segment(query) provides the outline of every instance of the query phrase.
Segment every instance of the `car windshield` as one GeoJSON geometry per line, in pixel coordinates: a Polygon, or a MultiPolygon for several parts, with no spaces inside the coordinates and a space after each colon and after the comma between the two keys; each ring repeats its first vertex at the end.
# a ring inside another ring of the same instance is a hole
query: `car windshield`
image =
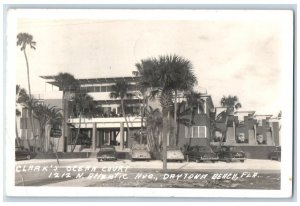
{"type": "Polygon", "coordinates": [[[15,150],[18,151],[28,151],[26,152],[30,151],[26,148],[22,147],[16,147],[15,150]]]}
{"type": "Polygon", "coordinates": [[[232,151],[236,151],[236,147],[233,147],[229,146],[227,147],[223,147],[222,146],[221,151],[226,152],[232,151]]]}
{"type": "Polygon", "coordinates": [[[212,152],[211,148],[207,147],[199,147],[199,152],[212,152]]]}
{"type": "Polygon", "coordinates": [[[236,147],[229,147],[228,146],[227,151],[236,151],[236,147]]]}
{"type": "Polygon", "coordinates": [[[180,148],[176,146],[168,146],[167,149],[169,151],[180,150],[180,148]]]}
{"type": "Polygon", "coordinates": [[[132,146],[132,149],[139,150],[147,150],[147,145],[141,144],[136,144],[132,146]]]}
{"type": "Polygon", "coordinates": [[[100,151],[114,151],[114,148],[110,147],[103,147],[105,148],[100,148],[100,151]]]}

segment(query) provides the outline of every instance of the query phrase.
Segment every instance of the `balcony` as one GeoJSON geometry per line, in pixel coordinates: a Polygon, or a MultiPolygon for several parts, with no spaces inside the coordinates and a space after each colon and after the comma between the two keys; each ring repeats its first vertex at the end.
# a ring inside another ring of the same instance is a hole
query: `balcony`
{"type": "MultiPolygon", "coordinates": [[[[126,127],[125,117],[102,117],[86,118],[82,117],[84,118],[81,118],[81,128],[93,128],[93,124],[96,123],[96,128],[118,128],[120,127],[120,123],[124,123],[124,127],[126,127]]],[[[141,125],[141,116],[127,116],[127,120],[129,125],[129,127],[133,128],[134,127],[140,127],[141,125]]],[[[78,128],[79,122],[79,118],[71,118],[73,117],[69,118],[68,123],[72,124],[75,128],[78,128]]]]}

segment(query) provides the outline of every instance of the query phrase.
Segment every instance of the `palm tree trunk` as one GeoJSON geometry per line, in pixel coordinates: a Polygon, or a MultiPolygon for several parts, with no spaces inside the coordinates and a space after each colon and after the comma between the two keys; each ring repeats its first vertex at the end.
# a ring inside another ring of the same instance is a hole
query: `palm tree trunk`
{"type": "Polygon", "coordinates": [[[149,132],[146,137],[147,139],[147,143],[149,150],[149,151],[153,151],[152,150],[151,137],[149,132]]]}
{"type": "Polygon", "coordinates": [[[62,124],[62,138],[61,136],[63,145],[63,149],[64,151],[65,133],[65,119],[66,121],[65,115],[66,111],[65,113],[65,92],[63,89],[62,104],[62,117],[63,115],[62,124]]]}
{"type": "Polygon", "coordinates": [[[154,129],[157,131],[154,131],[155,137],[154,136],[155,140],[154,138],[155,143],[155,147],[156,151],[159,151],[159,144],[160,144],[159,140],[160,136],[160,132],[159,128],[154,129]]]}
{"type": "Polygon", "coordinates": [[[46,137],[45,139],[45,130],[46,124],[42,123],[44,124],[40,125],[40,142],[41,140],[40,145],[43,153],[46,149],[45,148],[46,137]]]}
{"type": "MultiPolygon", "coordinates": [[[[57,162],[58,165],[59,163],[58,152],[59,140],[59,138],[57,142],[57,146],[56,148],[54,144],[55,151],[56,158],[57,162]]],[[[53,137],[53,141],[55,144],[55,141],[53,137]]]]}
{"type": "Polygon", "coordinates": [[[26,51],[24,48],[23,52],[25,57],[27,69],[27,74],[28,86],[29,98],[31,98],[31,91],[30,82],[30,78],[29,65],[27,56],[26,51]]]}
{"type": "Polygon", "coordinates": [[[174,126],[173,134],[174,132],[174,137],[172,138],[175,138],[175,144],[177,147],[178,143],[177,126],[177,106],[178,108],[177,102],[177,98],[178,94],[177,90],[175,90],[174,101],[174,123],[173,128],[174,126]]]}
{"type": "Polygon", "coordinates": [[[44,145],[43,134],[42,127],[40,124],[40,129],[39,133],[40,131],[39,137],[40,135],[40,148],[43,153],[44,149],[44,145]]]}
{"type": "MultiPolygon", "coordinates": [[[[31,94],[30,79],[29,65],[27,56],[26,51],[24,48],[23,52],[25,57],[27,70],[27,75],[28,87],[29,97],[30,101],[32,99],[31,94]]],[[[34,122],[32,113],[31,112],[32,112],[30,109],[29,113],[30,112],[30,120],[32,132],[33,138],[35,138],[34,131],[34,122]]],[[[28,139],[28,145],[30,148],[30,142],[28,139]]],[[[35,147],[34,150],[35,152],[35,147]]]]}
{"type": "Polygon", "coordinates": [[[127,128],[127,140],[130,136],[130,132],[128,120],[127,120],[124,107],[124,101],[125,100],[121,99],[122,114],[123,114],[126,124],[127,128]]]}
{"type": "Polygon", "coordinates": [[[167,170],[167,141],[168,119],[168,113],[164,107],[163,109],[163,133],[162,137],[163,151],[163,170],[167,170]]]}
{"type": "Polygon", "coordinates": [[[192,122],[194,117],[193,116],[193,111],[192,111],[189,123],[188,128],[188,133],[187,133],[189,140],[188,147],[190,147],[191,143],[191,137],[192,139],[191,134],[192,122]]]}
{"type": "Polygon", "coordinates": [[[79,114],[79,122],[78,129],[76,135],[75,142],[74,143],[74,147],[73,147],[71,152],[75,152],[74,151],[76,147],[76,144],[78,139],[81,126],[81,111],[79,114]]]}

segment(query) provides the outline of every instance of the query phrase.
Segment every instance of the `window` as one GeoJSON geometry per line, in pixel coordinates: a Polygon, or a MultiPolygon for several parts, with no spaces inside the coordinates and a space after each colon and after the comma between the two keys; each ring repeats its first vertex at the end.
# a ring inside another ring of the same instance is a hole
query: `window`
{"type": "Polygon", "coordinates": [[[190,129],[190,133],[188,132],[189,128],[187,127],[185,127],[185,137],[188,138],[204,138],[208,137],[206,135],[206,126],[192,126],[190,129]]]}
{"type": "Polygon", "coordinates": [[[87,92],[87,87],[82,87],[80,88],[81,92],[87,92]]]}
{"type": "Polygon", "coordinates": [[[193,138],[198,137],[199,137],[199,131],[198,127],[194,126],[196,127],[192,127],[192,136],[193,138]]]}
{"type": "Polygon", "coordinates": [[[95,86],[95,92],[100,92],[100,86],[95,86]]]}
{"type": "Polygon", "coordinates": [[[87,92],[94,92],[94,87],[93,86],[89,86],[88,88],[87,86],[87,92]]]}
{"type": "Polygon", "coordinates": [[[111,86],[107,86],[106,91],[107,92],[112,92],[113,91],[113,87],[111,86]]]}
{"type": "Polygon", "coordinates": [[[137,90],[137,86],[135,85],[129,85],[128,88],[129,91],[136,91],[137,90]]]}
{"type": "Polygon", "coordinates": [[[108,87],[104,86],[101,86],[101,92],[106,92],[106,88],[108,87]]]}

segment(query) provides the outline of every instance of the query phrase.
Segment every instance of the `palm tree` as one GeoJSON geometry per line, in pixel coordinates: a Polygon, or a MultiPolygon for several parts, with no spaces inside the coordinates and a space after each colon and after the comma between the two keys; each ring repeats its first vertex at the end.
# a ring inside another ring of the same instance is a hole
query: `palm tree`
{"type": "Polygon", "coordinates": [[[46,109],[44,105],[40,103],[36,104],[35,103],[33,110],[33,117],[38,120],[39,126],[39,130],[40,148],[42,152],[43,150],[44,142],[44,138],[45,128],[47,120],[46,109]]]}
{"type": "Polygon", "coordinates": [[[86,93],[82,92],[78,93],[74,93],[76,94],[72,97],[72,101],[75,108],[76,113],[79,118],[79,123],[75,139],[74,146],[71,151],[72,152],[73,152],[76,146],[76,144],[78,140],[79,135],[81,126],[81,119],[83,115],[91,117],[92,116],[92,112],[91,112],[94,108],[94,102],[92,97],[86,93]]]}
{"type": "Polygon", "coordinates": [[[174,118],[173,127],[174,131],[173,132],[175,139],[175,145],[179,144],[178,143],[177,126],[177,104],[178,92],[181,91],[188,91],[192,90],[192,89],[197,82],[197,79],[193,72],[193,68],[191,62],[183,57],[181,57],[177,55],[168,55],[164,56],[160,56],[159,58],[159,62],[160,66],[162,69],[163,77],[167,84],[166,86],[171,89],[174,93],[174,118]]]}
{"type": "MultiPolygon", "coordinates": [[[[147,71],[151,71],[151,67],[153,67],[153,61],[152,61],[149,59],[145,60],[143,60],[139,63],[136,63],[136,67],[137,71],[133,71],[132,74],[135,76],[140,78],[137,84],[138,91],[137,92],[137,96],[143,99],[143,104],[141,114],[141,133],[143,134],[143,124],[146,111],[146,110],[148,107],[148,101],[150,97],[151,87],[150,82],[152,82],[148,80],[151,74],[152,73],[150,73],[146,75],[145,72],[147,71]],[[148,67],[150,70],[144,69],[148,67]]],[[[142,134],[140,137],[140,145],[142,142],[142,134]]]]}
{"type": "MultiPolygon", "coordinates": [[[[30,78],[30,75],[28,59],[27,57],[26,50],[27,45],[31,46],[29,47],[35,50],[36,49],[35,47],[36,43],[37,42],[33,41],[33,36],[27,33],[19,33],[17,36],[17,46],[21,46],[21,52],[22,50],[25,58],[27,70],[27,74],[28,86],[29,97],[31,100],[32,96],[31,98],[30,78]]],[[[33,136],[35,139],[34,128],[34,121],[32,116],[31,111],[30,111],[31,127],[33,136]]]]}
{"type": "Polygon", "coordinates": [[[233,112],[238,109],[242,107],[241,102],[240,104],[239,100],[237,96],[228,95],[227,97],[225,96],[223,96],[220,102],[223,107],[227,107],[227,111],[228,113],[233,112]]]}
{"type": "MultiPolygon", "coordinates": [[[[28,112],[30,116],[30,118],[33,122],[34,124],[35,114],[36,108],[38,107],[39,103],[36,99],[32,98],[29,98],[24,104],[26,108],[27,108],[29,112],[28,112]]],[[[42,138],[38,136],[40,135],[38,134],[36,134],[34,139],[34,151],[37,147],[37,139],[36,137],[42,138]]],[[[33,124],[31,125],[34,125],[32,129],[33,130],[35,130],[35,125],[33,124]]]]}
{"type": "MultiPolygon", "coordinates": [[[[129,90],[129,84],[126,83],[125,80],[118,80],[115,85],[112,86],[112,91],[110,94],[110,98],[114,98],[115,99],[120,98],[121,102],[121,104],[122,114],[125,120],[127,128],[127,133],[129,138],[130,136],[130,130],[128,121],[126,115],[124,102],[125,98],[129,98],[133,95],[128,92],[129,90]]],[[[122,147],[121,149],[123,149],[122,147]]]]}
{"type": "Polygon", "coordinates": [[[141,62],[136,64],[137,71],[135,72],[140,78],[139,84],[145,87],[150,89],[150,98],[158,97],[162,108],[163,124],[163,133],[162,137],[163,153],[163,169],[166,170],[167,168],[167,161],[166,157],[167,151],[166,152],[167,140],[167,135],[169,124],[168,120],[170,115],[169,114],[173,105],[172,98],[172,90],[170,82],[172,81],[169,75],[170,69],[166,66],[165,62],[165,58],[162,57],[158,59],[154,58],[150,58],[142,60],[141,62]]]}
{"type": "Polygon", "coordinates": [[[163,122],[163,139],[162,143],[163,147],[163,169],[166,170],[167,168],[167,136],[168,130],[170,127],[169,116],[170,118],[170,112],[173,108],[172,93],[172,91],[167,89],[163,89],[161,93],[159,99],[162,108],[163,122]]]}
{"type": "Polygon", "coordinates": [[[66,97],[67,95],[66,96],[67,92],[69,95],[71,92],[75,92],[79,90],[80,86],[79,82],[78,81],[72,74],[66,73],[59,73],[55,78],[56,83],[58,84],[59,90],[61,90],[63,92],[62,101],[62,114],[63,118],[62,125],[62,142],[64,150],[65,150],[66,138],[66,131],[67,123],[66,125],[67,119],[67,112],[65,111],[68,111],[68,103],[66,108],[66,101],[68,101],[66,97]]]}
{"type": "MultiPolygon", "coordinates": [[[[220,102],[221,106],[226,107],[226,110],[220,113],[216,118],[219,121],[227,121],[227,119],[229,115],[233,115],[235,111],[242,107],[241,103],[239,101],[238,97],[234,95],[228,95],[227,97],[225,96],[222,97],[220,102]]],[[[220,141],[220,145],[221,145],[223,141],[226,137],[226,134],[227,126],[225,131],[223,131],[218,128],[216,129],[219,130],[222,132],[222,137],[220,141]]]]}
{"type": "MultiPolygon", "coordinates": [[[[61,109],[59,109],[55,107],[51,107],[46,111],[48,119],[47,124],[51,125],[51,128],[57,128],[62,124],[63,118],[61,113],[61,109]]],[[[58,141],[56,146],[56,148],[54,144],[54,146],[57,162],[59,165],[59,160],[57,152],[58,152],[59,141],[58,141]]],[[[53,138],[53,142],[55,142],[54,140],[54,136],[53,138]]]]}
{"type": "Polygon", "coordinates": [[[28,101],[29,97],[25,89],[23,87],[22,89],[20,85],[16,85],[16,103],[19,104],[26,103],[24,102],[28,101]]]}
{"type": "Polygon", "coordinates": [[[149,58],[141,61],[140,63],[136,64],[137,71],[135,73],[141,77],[140,84],[151,89],[151,97],[159,97],[162,108],[163,120],[163,159],[164,161],[163,168],[167,170],[166,157],[166,147],[167,131],[170,124],[168,119],[173,117],[169,114],[174,104],[174,116],[173,127],[172,131],[175,135],[177,124],[177,92],[186,90],[191,89],[196,82],[196,79],[192,71],[192,67],[190,62],[183,58],[176,55],[165,55],[158,58],[149,58]],[[173,93],[175,97],[173,104],[173,93]]]}
{"type": "Polygon", "coordinates": [[[158,108],[154,109],[150,106],[145,111],[146,115],[146,119],[147,137],[147,142],[149,147],[151,151],[158,151],[159,145],[158,137],[162,128],[162,117],[161,113],[158,108]]]}
{"type": "Polygon", "coordinates": [[[188,145],[190,146],[191,142],[190,133],[192,124],[193,126],[194,124],[194,118],[196,114],[198,111],[199,109],[199,112],[203,112],[204,110],[203,102],[201,99],[201,94],[193,91],[190,92],[186,94],[187,106],[190,111],[190,119],[188,125],[188,131],[189,143],[188,145]]]}
{"type": "Polygon", "coordinates": [[[33,111],[34,115],[34,118],[38,120],[39,124],[39,131],[40,143],[40,147],[42,151],[45,151],[45,128],[47,124],[49,124],[50,119],[52,118],[52,114],[51,113],[57,110],[55,106],[46,105],[41,103],[37,103],[39,104],[35,104],[33,111]]]}

